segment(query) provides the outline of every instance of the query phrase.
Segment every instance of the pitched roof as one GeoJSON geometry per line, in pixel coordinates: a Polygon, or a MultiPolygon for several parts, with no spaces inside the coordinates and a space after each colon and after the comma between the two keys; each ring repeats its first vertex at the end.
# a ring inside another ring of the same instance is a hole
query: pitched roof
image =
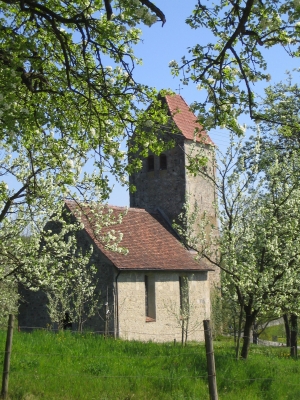
{"type": "Polygon", "coordinates": [[[181,96],[176,94],[166,95],[164,97],[173,120],[178,128],[186,139],[193,140],[196,136],[196,141],[205,143],[213,145],[213,143],[209,136],[202,126],[197,121],[197,117],[194,115],[185,101],[181,96]]]}
{"type": "Polygon", "coordinates": [[[203,262],[195,261],[194,256],[186,249],[182,245],[172,234],[168,229],[168,225],[159,213],[149,213],[143,209],[108,206],[101,210],[107,213],[109,209],[112,210],[112,215],[117,222],[119,216],[123,214],[122,222],[114,225],[102,228],[100,235],[102,236],[112,230],[123,233],[123,238],[120,245],[128,250],[127,254],[121,254],[107,249],[95,233],[95,226],[97,218],[88,205],[80,206],[76,203],[72,201],[66,201],[66,206],[84,225],[84,229],[102,253],[120,270],[150,270],[207,271],[212,270],[203,262]],[[78,217],[77,211],[82,211],[81,216],[78,217]]]}

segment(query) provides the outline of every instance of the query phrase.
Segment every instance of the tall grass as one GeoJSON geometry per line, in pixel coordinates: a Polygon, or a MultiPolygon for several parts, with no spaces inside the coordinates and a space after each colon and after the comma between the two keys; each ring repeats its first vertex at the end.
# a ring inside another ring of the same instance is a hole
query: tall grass
{"type": "MultiPolygon", "coordinates": [[[[172,343],[163,344],[105,339],[101,336],[87,333],[82,335],[63,332],[56,334],[45,331],[37,331],[30,333],[15,332],[14,338],[9,386],[10,400],[60,399],[67,400],[99,399],[104,400],[140,400],[157,399],[176,400],[209,399],[207,379],[205,349],[203,344],[188,345],[187,347],[176,346],[172,343]]],[[[233,343],[214,342],[219,398],[231,400],[279,399],[300,400],[300,363],[288,358],[288,350],[257,347],[252,347],[249,360],[237,362],[234,358],[233,343]]],[[[0,351],[4,350],[5,332],[1,331],[0,336],[0,351]]],[[[0,352],[1,358],[0,362],[3,363],[3,352],[0,352]]]]}

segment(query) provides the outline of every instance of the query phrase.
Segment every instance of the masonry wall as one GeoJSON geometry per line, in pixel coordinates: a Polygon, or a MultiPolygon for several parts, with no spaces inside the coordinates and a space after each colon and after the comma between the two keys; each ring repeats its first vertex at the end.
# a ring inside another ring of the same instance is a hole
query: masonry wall
{"type": "MultiPolygon", "coordinates": [[[[108,307],[110,312],[110,316],[108,328],[111,335],[114,335],[114,275],[114,267],[110,261],[94,246],[92,241],[85,231],[81,230],[77,235],[78,247],[84,253],[90,251],[92,245],[94,250],[91,255],[89,265],[95,265],[97,268],[96,280],[97,284],[96,290],[99,296],[99,302],[101,306],[95,316],[88,318],[84,324],[82,329],[96,331],[102,334],[105,330],[105,312],[106,310],[105,303],[108,302],[108,307]]],[[[57,324],[51,322],[47,306],[48,302],[47,296],[45,292],[41,291],[34,292],[20,287],[19,291],[23,299],[20,304],[18,322],[21,329],[26,330],[29,328],[47,328],[51,327],[56,330],[57,324]]],[[[78,326],[73,320],[72,327],[73,330],[77,330],[78,326]]]]}
{"type": "MultiPolygon", "coordinates": [[[[194,175],[188,171],[189,157],[187,156],[195,156],[196,154],[206,156],[208,160],[207,165],[203,169],[206,174],[212,177],[215,177],[215,164],[214,166],[215,154],[214,147],[210,145],[205,145],[186,140],[184,146],[184,151],[186,155],[185,161],[186,169],[186,194],[190,207],[189,212],[192,213],[197,208],[198,210],[197,215],[198,217],[195,222],[193,228],[197,235],[199,223],[205,212],[209,220],[216,228],[218,225],[216,210],[216,192],[212,181],[200,174],[194,175]]],[[[211,284],[211,291],[216,287],[220,287],[220,269],[211,264],[214,271],[209,272],[209,280],[211,284]]],[[[206,233],[208,237],[211,233],[211,228],[207,226],[206,233]]],[[[215,229],[213,233],[218,236],[218,230],[215,229]]]]}
{"type": "Polygon", "coordinates": [[[46,294],[42,291],[31,291],[25,288],[20,284],[19,287],[19,294],[21,295],[21,299],[19,303],[19,307],[18,324],[20,328],[25,331],[29,331],[38,328],[48,328],[51,326],[51,322],[49,316],[47,307],[48,301],[46,294]]]}
{"type": "Polygon", "coordinates": [[[197,155],[200,156],[207,157],[208,161],[206,166],[203,167],[203,171],[214,178],[215,173],[214,168],[214,148],[210,145],[205,145],[186,140],[184,144],[184,151],[186,155],[185,159],[186,173],[186,195],[192,209],[196,202],[200,212],[199,213],[200,217],[205,212],[207,213],[213,223],[216,224],[216,210],[214,206],[216,199],[215,189],[213,183],[207,178],[198,173],[194,175],[188,171],[189,161],[189,156],[192,157],[197,155]]]}
{"type": "Polygon", "coordinates": [[[167,158],[167,169],[160,169],[159,156],[154,155],[154,170],[148,172],[147,159],[143,159],[143,166],[142,170],[130,176],[130,182],[136,186],[136,192],[130,194],[130,207],[144,208],[148,210],[156,210],[157,207],[161,208],[172,222],[178,215],[181,211],[185,200],[185,158],[182,150],[184,143],[183,138],[180,138],[177,145],[173,148],[164,152],[167,158]]]}
{"type": "MultiPolygon", "coordinates": [[[[130,206],[154,210],[158,207],[162,209],[172,223],[174,221],[178,222],[178,216],[183,210],[183,206],[187,200],[189,203],[191,212],[193,211],[196,203],[199,209],[198,218],[193,227],[194,231],[198,231],[198,224],[205,211],[213,224],[217,227],[216,212],[214,205],[216,198],[215,190],[212,183],[199,174],[193,175],[188,171],[189,157],[200,153],[208,158],[208,163],[205,168],[208,173],[214,174],[214,147],[190,140],[186,140],[183,136],[176,136],[176,146],[165,152],[167,159],[167,170],[159,170],[159,156],[154,155],[154,171],[148,171],[147,164],[147,159],[143,159],[143,169],[130,177],[130,182],[136,186],[136,192],[130,194],[130,206]]],[[[209,278],[212,288],[220,286],[220,270],[213,266],[215,272],[209,272],[209,278]]]]}
{"type": "MultiPolygon", "coordinates": [[[[100,307],[95,316],[88,318],[84,325],[84,329],[89,330],[96,331],[103,334],[105,330],[106,308],[105,303],[108,303],[108,309],[110,314],[109,319],[108,327],[110,335],[114,335],[114,272],[115,268],[109,259],[104,254],[99,251],[85,231],[81,230],[77,235],[77,239],[80,249],[84,252],[89,251],[92,245],[93,251],[91,255],[89,264],[97,266],[96,280],[97,284],[96,290],[98,290],[100,307]]],[[[76,330],[76,323],[74,327],[76,330]]]]}
{"type": "Polygon", "coordinates": [[[206,272],[184,273],[159,271],[157,272],[140,271],[136,272],[122,271],[118,278],[119,324],[119,336],[124,339],[134,340],[165,342],[174,340],[181,341],[180,315],[180,299],[179,276],[186,276],[189,280],[189,296],[191,311],[191,315],[189,324],[190,330],[188,340],[204,341],[204,337],[202,321],[210,318],[210,286],[208,281],[206,272]],[[156,319],[152,322],[146,322],[145,307],[145,274],[154,278],[155,286],[155,293],[156,319]]]}

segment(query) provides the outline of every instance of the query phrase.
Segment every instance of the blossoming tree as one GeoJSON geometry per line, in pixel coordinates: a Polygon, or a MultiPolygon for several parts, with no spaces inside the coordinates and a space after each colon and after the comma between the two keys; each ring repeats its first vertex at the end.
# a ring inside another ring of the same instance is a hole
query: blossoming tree
{"type": "Polygon", "coordinates": [[[190,232],[189,241],[198,251],[201,256],[223,271],[223,292],[235,299],[241,308],[244,322],[243,342],[241,357],[247,358],[249,350],[251,329],[257,317],[265,313],[281,316],[284,309],[295,314],[299,314],[299,305],[292,300],[299,295],[300,259],[300,227],[299,223],[300,203],[299,169],[300,161],[298,149],[290,148],[283,158],[279,145],[280,141],[268,141],[260,136],[251,139],[246,146],[240,141],[232,142],[225,157],[221,158],[215,167],[218,171],[216,175],[211,170],[198,169],[193,162],[190,167],[192,173],[199,173],[214,183],[218,197],[218,212],[219,226],[213,226],[205,214],[201,216],[200,235],[196,236],[190,232]]]}
{"type": "Polygon", "coordinates": [[[286,53],[292,57],[299,57],[300,21],[300,0],[268,0],[264,1],[250,0],[236,0],[232,1],[220,0],[213,3],[207,0],[199,0],[196,5],[191,15],[186,21],[191,28],[201,30],[203,41],[189,47],[189,55],[182,58],[180,62],[172,61],[170,65],[173,75],[181,75],[183,84],[195,83],[198,89],[204,89],[206,93],[205,99],[201,102],[195,102],[194,107],[199,113],[200,121],[206,129],[217,126],[224,126],[238,134],[242,134],[238,119],[241,114],[248,113],[253,120],[262,119],[259,110],[255,89],[255,83],[259,81],[266,82],[271,78],[267,70],[266,54],[268,49],[275,46],[282,46],[286,53]],[[206,37],[212,38],[207,44],[206,37]]]}
{"type": "MultiPolygon", "coordinates": [[[[128,170],[138,165],[128,165],[124,152],[120,148],[120,142],[130,138],[135,125],[135,146],[142,146],[145,141],[152,150],[159,151],[163,145],[160,139],[149,133],[140,131],[139,127],[149,120],[160,124],[167,120],[162,111],[158,112],[156,91],[135,81],[134,68],[139,61],[134,55],[132,46],[139,41],[140,31],[136,26],[144,23],[150,26],[157,21],[165,22],[164,14],[149,0],[92,1],[78,0],[72,3],[58,2],[4,1],[0,1],[0,93],[0,176],[0,281],[12,282],[19,281],[31,288],[54,284],[52,280],[61,275],[66,262],[70,265],[74,252],[71,232],[79,227],[61,218],[63,197],[72,197],[80,201],[104,201],[110,192],[107,170],[124,184],[128,170]],[[51,216],[61,227],[60,232],[50,232],[42,229],[51,216]],[[84,166],[94,164],[94,172],[87,173],[84,166]],[[29,238],[24,241],[25,231],[29,231],[29,238]]],[[[99,224],[104,221],[100,214],[99,224]]]]}

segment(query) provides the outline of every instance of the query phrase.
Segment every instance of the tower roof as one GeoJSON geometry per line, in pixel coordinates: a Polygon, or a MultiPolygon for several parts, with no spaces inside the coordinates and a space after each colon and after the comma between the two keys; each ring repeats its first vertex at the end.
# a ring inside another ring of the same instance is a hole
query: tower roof
{"type": "Polygon", "coordinates": [[[165,95],[164,98],[166,102],[171,116],[176,125],[185,138],[191,140],[195,140],[207,144],[214,144],[209,136],[201,124],[197,121],[197,117],[193,113],[181,95],[175,94],[165,95]]]}

